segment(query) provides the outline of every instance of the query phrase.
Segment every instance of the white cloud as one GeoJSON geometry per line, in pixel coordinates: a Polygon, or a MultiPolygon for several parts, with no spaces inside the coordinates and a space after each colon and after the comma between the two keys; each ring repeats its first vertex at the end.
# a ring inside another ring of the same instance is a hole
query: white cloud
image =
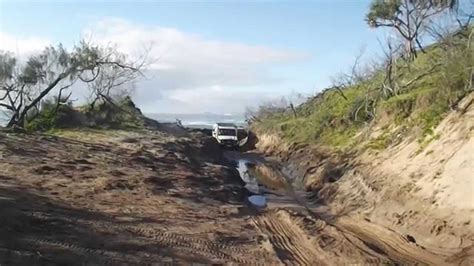
{"type": "Polygon", "coordinates": [[[89,36],[95,41],[105,45],[110,44],[116,44],[120,50],[129,53],[135,53],[145,46],[152,46],[151,55],[159,60],[152,66],[158,68],[187,68],[199,66],[226,68],[230,67],[235,64],[239,65],[281,62],[304,58],[305,54],[288,51],[279,50],[264,46],[252,46],[241,43],[229,42],[207,39],[202,36],[196,34],[183,32],[173,28],[143,26],[131,23],[125,20],[111,18],[100,21],[90,29],[85,30],[84,36],[89,36]]]}
{"type": "Polygon", "coordinates": [[[13,53],[17,54],[21,56],[25,56],[35,52],[41,51],[44,48],[51,43],[49,40],[42,38],[35,37],[31,37],[19,38],[12,35],[4,32],[0,32],[0,50],[9,51],[13,53]]]}
{"type": "MultiPolygon", "coordinates": [[[[225,110],[236,109],[234,100],[241,98],[243,102],[247,102],[252,97],[248,93],[242,98],[241,88],[277,84],[282,82],[283,78],[271,75],[268,70],[273,66],[286,64],[306,59],[307,55],[303,53],[286,50],[275,49],[267,46],[249,45],[242,43],[221,41],[171,28],[139,25],[120,19],[109,18],[94,24],[83,32],[85,37],[104,45],[116,45],[119,50],[128,54],[136,54],[150,46],[149,58],[155,59],[148,72],[149,79],[139,83],[136,98],[139,105],[150,106],[157,102],[163,103],[167,100],[182,107],[183,112],[202,108],[206,111],[210,111],[218,105],[225,110]],[[195,108],[197,104],[201,104],[201,108],[195,108]],[[215,90],[220,87],[220,91],[215,90]]],[[[157,111],[166,112],[160,105],[156,105],[157,111]]],[[[239,109],[244,110],[245,104],[239,109]]]]}
{"type": "MultiPolygon", "coordinates": [[[[267,97],[264,92],[253,91],[249,88],[270,88],[274,85],[280,85],[285,81],[283,77],[272,75],[270,71],[275,66],[288,64],[307,59],[308,55],[303,53],[264,46],[218,40],[172,28],[135,24],[125,20],[113,18],[108,18],[92,24],[83,31],[83,38],[97,44],[109,46],[116,46],[118,50],[135,57],[148,48],[149,52],[148,58],[153,61],[146,73],[147,79],[140,81],[137,85],[137,90],[134,98],[138,105],[148,112],[196,112],[203,111],[234,112],[243,111],[246,106],[258,102],[267,97]]],[[[5,33],[0,33],[0,49],[8,50],[23,56],[39,51],[51,43],[47,39],[36,37],[19,38],[5,33]]],[[[62,40],[68,44],[78,40],[62,40]]]]}
{"type": "Polygon", "coordinates": [[[148,113],[153,113],[157,106],[162,107],[161,111],[169,113],[197,113],[210,112],[223,114],[224,113],[240,113],[244,111],[245,107],[258,105],[260,103],[274,98],[276,96],[257,89],[252,92],[243,92],[239,90],[220,87],[221,86],[212,86],[210,87],[202,87],[191,89],[179,89],[162,92],[164,96],[160,99],[155,99],[143,105],[142,110],[148,113]]]}

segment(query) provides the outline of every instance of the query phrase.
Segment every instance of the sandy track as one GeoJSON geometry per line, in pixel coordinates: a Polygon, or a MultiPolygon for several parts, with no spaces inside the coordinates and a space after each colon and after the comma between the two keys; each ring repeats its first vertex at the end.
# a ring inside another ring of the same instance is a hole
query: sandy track
{"type": "Polygon", "coordinates": [[[356,220],[346,217],[340,217],[335,223],[336,227],[340,229],[344,232],[348,233],[359,239],[369,246],[383,254],[384,254],[393,261],[402,264],[417,264],[440,265],[447,265],[446,258],[428,251],[422,247],[410,241],[405,237],[393,231],[363,220],[356,220]]]}
{"type": "MultiPolygon", "coordinates": [[[[215,152],[192,138],[180,139],[147,133],[122,133],[112,136],[105,133],[86,133],[72,138],[52,137],[29,135],[0,135],[0,263],[8,265],[64,264],[71,265],[150,265],[155,263],[184,264],[194,263],[215,264],[251,264],[322,265],[399,263],[404,264],[466,264],[473,250],[467,249],[446,261],[442,257],[432,254],[403,236],[367,221],[360,221],[342,217],[336,219],[312,210],[294,190],[266,210],[258,212],[245,206],[241,183],[229,169],[207,156],[215,152]],[[294,199],[290,204],[286,204],[286,199],[294,199]]],[[[270,179],[278,178],[282,172],[276,171],[270,179]]]]}
{"type": "Polygon", "coordinates": [[[256,226],[268,239],[268,240],[272,245],[276,254],[282,263],[289,265],[308,265],[323,264],[327,261],[317,244],[313,243],[309,237],[290,217],[287,212],[282,210],[278,211],[270,211],[253,219],[256,226]]]}
{"type": "MultiPolygon", "coordinates": [[[[154,245],[158,248],[168,248],[184,254],[192,254],[205,261],[215,263],[226,263],[230,262],[251,264],[260,262],[248,256],[253,252],[230,243],[228,244],[210,241],[197,236],[186,234],[171,233],[164,230],[155,228],[157,226],[136,224],[128,225],[123,225],[119,223],[107,222],[99,221],[101,222],[76,221],[83,225],[86,225],[104,233],[118,233],[135,239],[141,242],[154,245]]],[[[24,241],[32,246],[43,247],[41,248],[49,247],[69,251],[91,258],[94,257],[94,261],[101,263],[112,265],[118,262],[129,262],[134,260],[133,256],[129,256],[124,253],[117,252],[96,248],[83,247],[70,243],[61,241],[42,238],[25,238],[24,241]]],[[[49,216],[39,215],[35,213],[29,214],[37,219],[41,219],[47,222],[57,222],[58,218],[51,219],[49,216]]],[[[147,262],[160,261],[163,259],[148,255],[146,259],[141,258],[139,262],[147,262]]]]}
{"type": "Polygon", "coordinates": [[[278,258],[272,258],[260,245],[258,232],[251,224],[243,204],[241,183],[231,170],[218,162],[219,150],[206,143],[205,137],[197,136],[176,137],[154,132],[75,131],[59,136],[49,136],[0,133],[0,245],[0,265],[36,265],[40,264],[89,265],[124,265],[181,264],[199,263],[210,264],[247,264],[276,263],[278,258]]]}
{"type": "MultiPolygon", "coordinates": [[[[286,192],[285,197],[291,197],[304,209],[281,206],[309,215],[325,224],[324,230],[303,230],[304,224],[282,210],[275,212],[268,212],[254,221],[258,228],[265,234],[269,235],[269,241],[275,247],[276,253],[284,263],[288,264],[288,261],[294,261],[303,264],[317,263],[321,264],[358,263],[372,263],[379,264],[384,263],[411,264],[444,265],[457,264],[461,261],[466,261],[472,251],[466,249],[463,253],[449,258],[444,254],[440,254],[430,251],[426,248],[417,244],[415,239],[409,235],[404,235],[364,219],[342,215],[332,214],[329,208],[314,207],[305,196],[304,192],[290,185],[285,187],[286,192]],[[322,236],[340,244],[326,248],[310,237],[322,238],[322,236]],[[333,259],[339,256],[343,257],[342,261],[333,259]]],[[[273,169],[267,165],[260,165],[257,169],[265,168],[265,171],[259,171],[260,174],[265,175],[265,180],[270,179],[272,185],[278,178],[278,182],[289,180],[280,171],[273,169]]],[[[269,206],[278,207],[278,203],[272,203],[273,197],[269,197],[269,206]]]]}
{"type": "Polygon", "coordinates": [[[167,247],[169,247],[187,252],[190,252],[211,260],[216,263],[232,262],[249,264],[250,263],[256,263],[257,261],[250,258],[246,258],[249,252],[248,250],[238,248],[231,245],[225,245],[194,237],[183,235],[154,230],[146,227],[128,227],[127,231],[131,232],[136,235],[151,239],[155,242],[167,247]]]}

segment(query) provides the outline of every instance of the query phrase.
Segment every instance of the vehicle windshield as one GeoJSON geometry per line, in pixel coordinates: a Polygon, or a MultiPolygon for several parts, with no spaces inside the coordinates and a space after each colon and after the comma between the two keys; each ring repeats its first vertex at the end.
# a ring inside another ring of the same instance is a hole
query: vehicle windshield
{"type": "Polygon", "coordinates": [[[219,135],[224,136],[236,136],[236,130],[232,129],[219,129],[219,135]]]}

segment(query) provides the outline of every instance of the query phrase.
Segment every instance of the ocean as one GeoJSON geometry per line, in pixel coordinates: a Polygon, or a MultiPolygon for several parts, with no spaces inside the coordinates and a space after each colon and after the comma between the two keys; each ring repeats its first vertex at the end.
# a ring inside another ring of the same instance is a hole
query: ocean
{"type": "MultiPolygon", "coordinates": [[[[212,113],[192,114],[178,114],[158,113],[153,114],[144,114],[148,117],[158,121],[159,122],[168,122],[175,123],[178,118],[184,126],[192,128],[212,128],[213,125],[218,122],[234,123],[238,126],[244,127],[246,124],[245,120],[244,115],[240,114],[216,114],[212,113]]],[[[0,126],[5,126],[8,120],[6,116],[0,112],[0,126]]]]}
{"type": "Polygon", "coordinates": [[[216,114],[212,113],[190,114],[180,114],[158,113],[144,115],[148,117],[158,121],[159,122],[168,122],[175,123],[178,118],[184,126],[192,128],[212,128],[213,125],[218,122],[233,123],[243,128],[246,124],[245,119],[243,114],[216,114]]]}

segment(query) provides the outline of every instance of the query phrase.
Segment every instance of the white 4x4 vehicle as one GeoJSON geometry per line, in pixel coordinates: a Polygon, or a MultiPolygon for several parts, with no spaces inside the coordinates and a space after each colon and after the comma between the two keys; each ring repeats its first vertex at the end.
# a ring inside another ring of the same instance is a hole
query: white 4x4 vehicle
{"type": "Polygon", "coordinates": [[[232,148],[238,148],[239,144],[238,137],[238,129],[236,125],[231,123],[218,123],[213,126],[212,136],[217,140],[217,141],[220,145],[232,148]]]}

